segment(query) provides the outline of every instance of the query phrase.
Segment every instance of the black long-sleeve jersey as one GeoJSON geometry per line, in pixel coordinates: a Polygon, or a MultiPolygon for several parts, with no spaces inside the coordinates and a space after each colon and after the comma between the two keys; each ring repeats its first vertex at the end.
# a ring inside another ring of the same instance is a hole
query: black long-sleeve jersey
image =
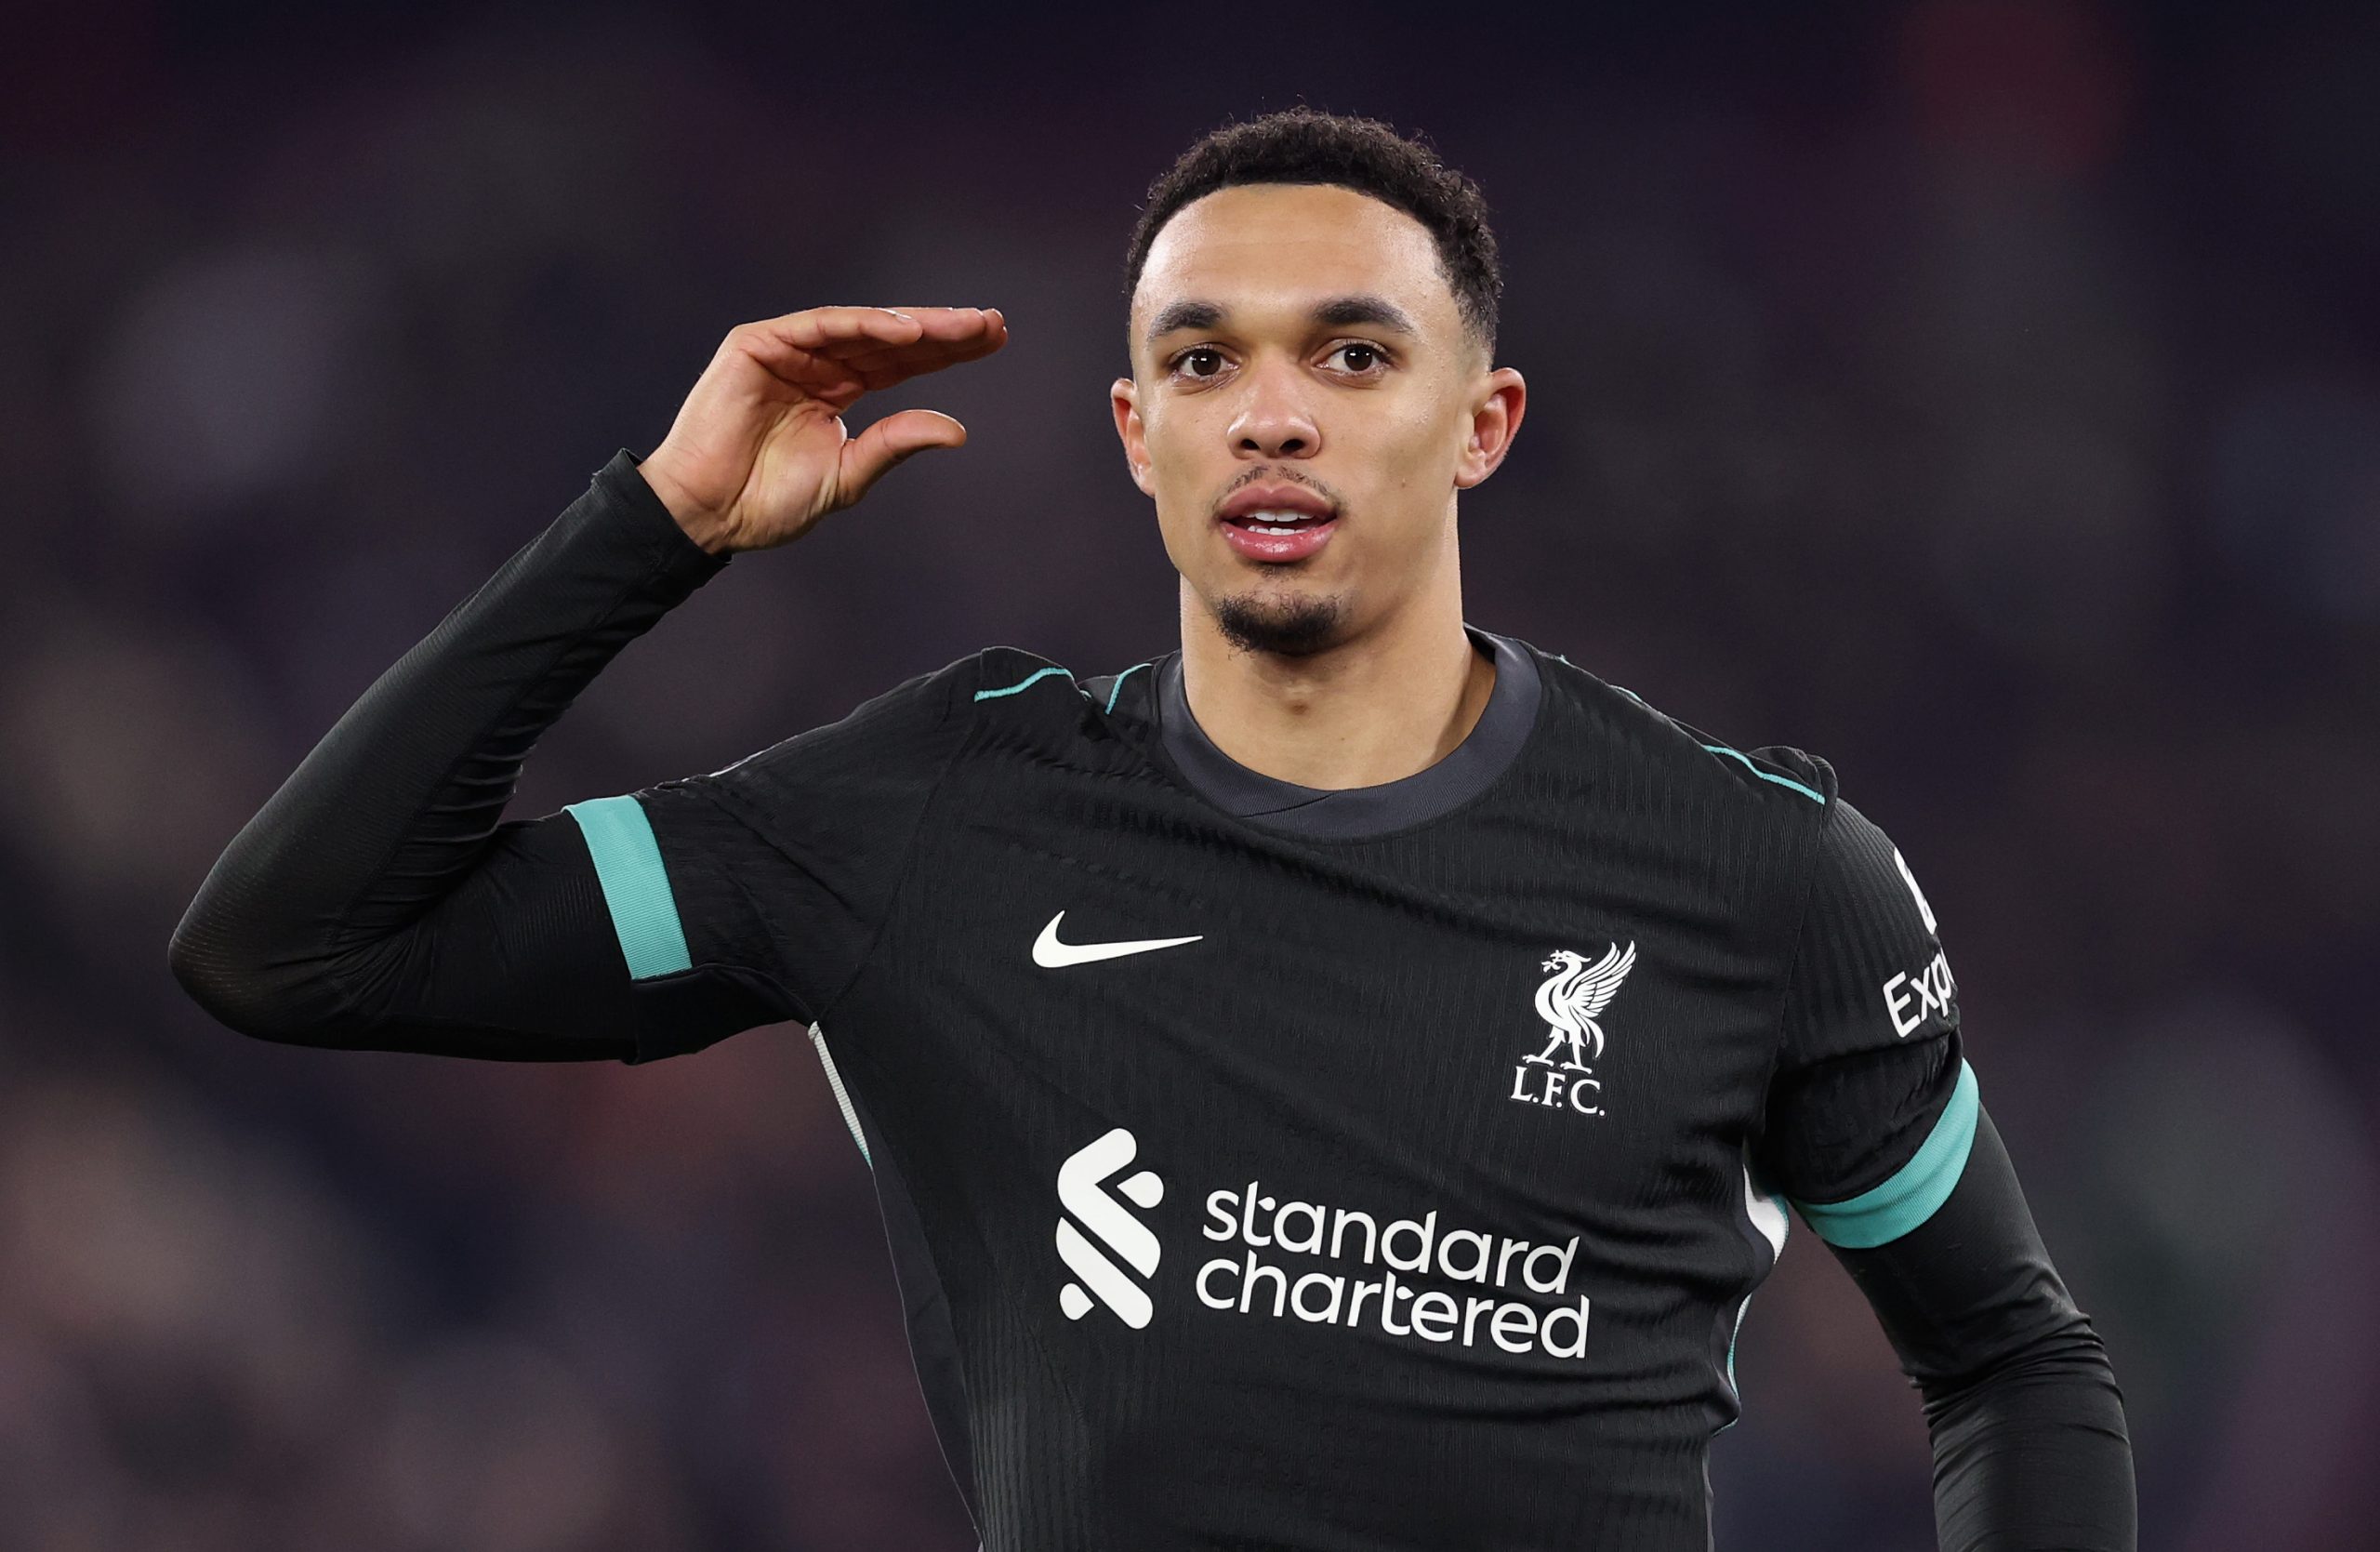
{"type": "Polygon", "coordinates": [[[2105,1354],[2044,1255],[1960,1045],[1956,984],[1915,877],[1820,761],[1790,749],[1735,749],[1516,639],[1471,630],[1497,670],[1488,708],[1455,752],[1408,779],[1349,791],[1296,788],[1236,765],[1197,729],[1173,656],[1094,679],[1005,646],[972,655],[724,770],[518,823],[500,818],[528,748],[609,657],[724,564],[689,543],[622,455],[572,510],[376,684],[233,842],[175,936],[175,969],[218,1017],[267,1039],[517,1058],[666,1056],[786,1018],[808,1023],[879,1187],[934,1426],[988,1549],[1706,1547],[1706,1449],[1739,1412],[1731,1356],[1747,1303],[1782,1249],[1789,1201],[1853,1269],[1926,1397],[1946,1546],[2131,1546],[2129,1446],[2105,1354]]]}

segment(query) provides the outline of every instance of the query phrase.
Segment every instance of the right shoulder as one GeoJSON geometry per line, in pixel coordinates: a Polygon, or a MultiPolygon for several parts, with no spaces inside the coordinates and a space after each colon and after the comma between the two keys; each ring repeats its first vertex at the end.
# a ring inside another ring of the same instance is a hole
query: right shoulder
{"type": "MultiPolygon", "coordinates": [[[[1036,706],[1062,690],[1073,695],[1080,689],[1069,669],[1026,649],[997,644],[983,649],[967,661],[973,666],[976,675],[970,698],[972,703],[998,705],[1000,714],[1013,714],[1036,706]]],[[[1063,698],[1058,702],[1071,714],[1073,707],[1063,698]]]]}
{"type": "Polygon", "coordinates": [[[1037,763],[1082,761],[1087,748],[1119,745],[1088,689],[1067,668],[1025,649],[995,644],[909,679],[863,702],[842,718],[793,736],[697,781],[714,795],[757,808],[775,807],[823,781],[857,788],[890,782],[936,779],[954,763],[1030,749],[1037,763]]]}
{"type": "Polygon", "coordinates": [[[879,777],[914,776],[945,765],[965,739],[976,709],[976,693],[984,682],[988,649],[909,678],[865,700],[838,720],[810,727],[707,775],[663,786],[694,789],[734,805],[766,807],[821,782],[866,783],[879,777]]]}
{"type": "Polygon", "coordinates": [[[1082,699],[1067,669],[1024,649],[996,644],[904,681],[862,702],[840,719],[794,735],[712,775],[717,777],[752,776],[774,765],[813,763],[822,758],[940,759],[963,742],[969,730],[987,716],[1005,722],[1048,715],[1058,707],[1071,717],[1082,699]]]}
{"type": "Polygon", "coordinates": [[[1052,698],[1070,712],[1073,705],[1055,692],[1082,689],[1068,669],[1027,649],[993,644],[935,670],[915,676],[861,704],[850,716],[864,717],[879,709],[932,717],[938,721],[968,721],[978,707],[994,706],[999,714],[1013,714],[1037,707],[1052,698]]]}

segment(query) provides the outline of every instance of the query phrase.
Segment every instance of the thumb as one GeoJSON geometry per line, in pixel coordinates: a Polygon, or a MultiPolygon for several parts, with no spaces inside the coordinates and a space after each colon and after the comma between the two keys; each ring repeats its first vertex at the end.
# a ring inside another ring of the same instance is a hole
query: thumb
{"type": "Polygon", "coordinates": [[[960,446],[968,436],[962,424],[951,417],[932,410],[910,409],[888,416],[868,426],[858,437],[845,444],[840,452],[840,484],[846,504],[857,500],[887,471],[912,454],[930,448],[960,446]]]}

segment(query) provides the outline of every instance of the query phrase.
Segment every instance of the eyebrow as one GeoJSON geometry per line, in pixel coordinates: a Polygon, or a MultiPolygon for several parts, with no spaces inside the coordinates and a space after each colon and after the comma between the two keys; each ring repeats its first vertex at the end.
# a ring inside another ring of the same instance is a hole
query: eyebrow
{"type": "MultiPolygon", "coordinates": [[[[1329,298],[1316,305],[1310,316],[1315,323],[1334,328],[1366,324],[1416,337],[1420,331],[1407,313],[1386,298],[1376,294],[1361,293],[1329,298]]],[[[1228,319],[1228,311],[1216,302],[1188,298],[1170,303],[1154,318],[1146,338],[1152,341],[1176,330],[1218,328],[1228,319]]]]}
{"type": "Polygon", "coordinates": [[[1372,325],[1416,336],[1420,331],[1406,313],[1386,298],[1374,294],[1355,294],[1330,298],[1317,306],[1314,313],[1315,321],[1329,326],[1372,325]]]}
{"type": "Polygon", "coordinates": [[[1220,325],[1228,314],[1219,304],[1198,300],[1181,300],[1170,303],[1158,313],[1151,325],[1147,338],[1152,341],[1167,334],[1182,329],[1210,329],[1220,325]]]}

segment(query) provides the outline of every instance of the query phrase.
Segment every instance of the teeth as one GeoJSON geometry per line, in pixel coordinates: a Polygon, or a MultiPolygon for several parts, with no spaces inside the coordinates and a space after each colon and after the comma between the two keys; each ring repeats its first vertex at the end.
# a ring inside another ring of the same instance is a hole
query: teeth
{"type": "Polygon", "coordinates": [[[1260,510],[1245,514],[1239,521],[1240,524],[1255,532],[1276,536],[1296,533],[1304,525],[1324,521],[1315,514],[1281,510],[1260,510]]]}

